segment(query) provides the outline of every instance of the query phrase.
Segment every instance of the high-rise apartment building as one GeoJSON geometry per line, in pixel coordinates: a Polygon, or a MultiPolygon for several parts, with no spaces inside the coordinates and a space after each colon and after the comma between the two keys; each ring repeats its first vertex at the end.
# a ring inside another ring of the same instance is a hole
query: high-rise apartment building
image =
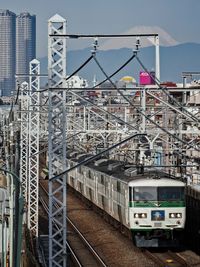
{"type": "MultiPolygon", "coordinates": [[[[0,10],[0,96],[10,96],[11,92],[15,90],[15,74],[23,74],[25,75],[29,73],[29,62],[36,57],[36,15],[31,15],[27,12],[22,13],[16,17],[16,14],[8,10],[0,10]]],[[[18,78],[18,80],[21,84],[21,82],[29,79],[24,77],[25,78],[18,78]]]]}
{"type": "Polygon", "coordinates": [[[16,15],[12,12],[8,10],[0,10],[0,95],[6,96],[10,96],[12,91],[15,89],[15,81],[14,77],[15,77],[16,55],[16,33],[16,15]]]}
{"type": "MultiPolygon", "coordinates": [[[[29,72],[29,62],[36,57],[36,17],[35,15],[31,15],[27,12],[22,13],[16,17],[16,73],[19,74],[28,74],[29,72]]],[[[19,82],[28,81],[28,77],[20,78],[21,77],[18,78],[19,82]]]]}

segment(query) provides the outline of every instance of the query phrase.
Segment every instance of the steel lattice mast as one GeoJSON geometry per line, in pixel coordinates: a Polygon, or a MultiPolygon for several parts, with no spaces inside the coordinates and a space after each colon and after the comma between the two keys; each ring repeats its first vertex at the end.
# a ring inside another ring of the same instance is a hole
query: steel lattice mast
{"type": "Polygon", "coordinates": [[[26,201],[27,203],[28,189],[28,159],[29,139],[28,132],[29,134],[28,127],[29,127],[28,122],[29,97],[29,87],[27,82],[23,82],[20,86],[21,92],[21,129],[20,134],[21,132],[20,141],[20,169],[20,177],[22,185],[22,190],[26,201]]]}
{"type": "Polygon", "coordinates": [[[30,62],[29,67],[29,72],[30,76],[29,80],[30,90],[29,115],[29,177],[29,182],[28,205],[28,227],[32,233],[37,237],[38,235],[38,198],[39,190],[38,186],[39,178],[39,144],[40,122],[40,93],[38,92],[40,88],[40,80],[39,76],[40,72],[40,64],[38,60],[35,59],[30,62]]]}
{"type": "Polygon", "coordinates": [[[66,113],[65,109],[66,97],[66,92],[61,89],[65,86],[64,79],[66,76],[66,38],[58,37],[49,35],[54,34],[66,34],[66,20],[58,15],[56,15],[49,19],[48,32],[49,36],[48,51],[48,68],[49,90],[49,112],[48,110],[49,126],[48,148],[49,168],[49,267],[58,266],[66,267],[67,263],[66,238],[66,175],[62,176],[54,182],[51,181],[51,178],[65,170],[66,170],[66,113]],[[53,91],[51,90],[51,87],[61,88],[53,91]]]}

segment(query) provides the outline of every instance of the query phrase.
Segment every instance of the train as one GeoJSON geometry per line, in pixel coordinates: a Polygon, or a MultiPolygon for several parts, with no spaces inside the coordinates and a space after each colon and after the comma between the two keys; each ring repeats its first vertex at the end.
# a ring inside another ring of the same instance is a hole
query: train
{"type": "MultiPolygon", "coordinates": [[[[157,168],[145,168],[141,165],[132,165],[112,159],[105,158],[101,158],[91,161],[72,170],[68,173],[67,182],[72,188],[106,215],[128,233],[137,247],[170,247],[179,246],[183,233],[186,218],[185,195],[185,183],[179,179],[173,177],[167,173],[162,171],[157,168]]],[[[83,153],[79,153],[75,151],[68,152],[67,159],[68,168],[75,166],[79,163],[84,161],[93,155],[83,153]]]]}
{"type": "MultiPolygon", "coordinates": [[[[116,221],[131,233],[134,243],[139,247],[165,247],[178,246],[182,237],[186,218],[185,191],[186,186],[184,182],[156,168],[145,168],[141,165],[133,166],[113,159],[109,159],[105,157],[90,162],[80,166],[69,172],[67,182],[70,186],[116,221]]],[[[88,154],[73,152],[69,153],[67,158],[68,168],[72,167],[92,156],[88,154]]]]}

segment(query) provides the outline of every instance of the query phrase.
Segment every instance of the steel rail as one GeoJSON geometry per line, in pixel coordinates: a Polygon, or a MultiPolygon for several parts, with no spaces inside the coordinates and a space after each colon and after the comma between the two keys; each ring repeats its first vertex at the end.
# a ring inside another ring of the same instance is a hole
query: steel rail
{"type": "Polygon", "coordinates": [[[153,260],[153,261],[159,265],[159,267],[163,267],[170,266],[170,261],[168,264],[167,260],[168,259],[163,259],[160,257],[158,256],[163,254],[165,257],[165,258],[169,255],[171,261],[172,266],[176,267],[190,267],[194,266],[190,264],[184,258],[177,253],[171,252],[173,251],[168,251],[164,253],[153,253],[147,249],[143,250],[143,251],[147,257],[148,257],[153,260]]]}
{"type": "Polygon", "coordinates": [[[168,254],[178,262],[182,265],[180,266],[191,267],[194,265],[189,264],[185,258],[178,253],[175,253],[171,251],[168,251],[168,254]]]}
{"type": "MultiPolygon", "coordinates": [[[[75,252],[67,241],[66,240],[66,244],[71,256],[73,261],[76,265],[76,266],[80,267],[84,267],[79,260],[75,253],[75,252]]],[[[39,200],[43,207],[43,208],[47,214],[49,214],[49,210],[48,206],[42,197],[40,197],[39,200]]],[[[47,262],[44,262],[44,266],[46,263],[47,262]]],[[[45,261],[44,257],[43,260],[44,261],[45,261]]]]}
{"type": "MultiPolygon", "coordinates": [[[[78,235],[80,238],[84,243],[91,253],[95,258],[101,265],[101,266],[106,267],[108,266],[105,263],[98,254],[95,250],[90,244],[88,241],[78,229],[68,217],[67,216],[67,221],[73,229],[78,235]]],[[[44,192],[48,195],[48,192],[44,186],[40,183],[40,186],[44,192]]],[[[56,203],[55,207],[59,208],[59,205],[57,204],[56,203]]],[[[73,252],[74,254],[76,253],[74,252],[73,252]]],[[[68,246],[68,241],[67,244],[68,246]]]]}

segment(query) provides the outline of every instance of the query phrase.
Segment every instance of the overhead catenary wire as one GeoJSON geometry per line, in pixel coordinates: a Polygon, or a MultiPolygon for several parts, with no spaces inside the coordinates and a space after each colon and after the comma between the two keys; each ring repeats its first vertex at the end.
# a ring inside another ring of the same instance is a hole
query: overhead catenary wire
{"type": "MultiPolygon", "coordinates": [[[[48,147],[46,147],[44,148],[38,152],[34,153],[30,156],[28,157],[30,158],[34,156],[42,153],[47,151],[48,149],[48,147]]],[[[76,137],[74,136],[78,135],[82,133],[86,133],[83,131],[81,131],[77,133],[66,138],[66,141],[71,140],[69,139],[76,137]]]]}
{"type": "Polygon", "coordinates": [[[66,81],[70,79],[70,78],[76,74],[90,62],[93,57],[93,55],[91,55],[84,63],[71,74],[65,79],[66,81]]]}
{"type": "MultiPolygon", "coordinates": [[[[104,74],[106,77],[107,78],[95,86],[92,88],[94,88],[101,85],[103,83],[107,81],[111,81],[110,79],[117,73],[122,69],[131,61],[137,56],[137,50],[136,50],[130,59],[129,59],[117,70],[111,75],[109,77],[105,72],[104,74]]],[[[94,45],[94,50],[92,50],[92,54],[94,58],[96,55],[97,44],[94,45]]],[[[155,116],[153,115],[149,117],[155,116]]],[[[112,82],[111,83],[112,85],[112,82]]],[[[115,85],[114,86],[115,88],[115,85]]]]}
{"type": "Polygon", "coordinates": [[[76,165],[75,165],[59,174],[52,177],[50,180],[51,181],[59,179],[59,177],[64,175],[77,168],[84,164],[88,163],[96,159],[100,156],[119,146],[127,142],[136,137],[142,136],[146,136],[146,134],[137,133],[137,134],[132,135],[121,141],[102,151],[95,155],[90,157],[85,160],[82,161],[76,165]]]}
{"type": "Polygon", "coordinates": [[[187,118],[191,119],[191,117],[186,113],[184,113],[176,107],[172,105],[171,104],[166,102],[166,101],[161,98],[160,98],[147,90],[146,93],[151,96],[155,98],[157,100],[165,104],[169,107],[171,108],[171,110],[175,112],[175,111],[183,116],[185,116],[187,118]]]}
{"type": "MultiPolygon", "coordinates": [[[[93,57],[93,55],[91,55],[83,64],[74,71],[69,76],[65,78],[65,81],[67,81],[76,74],[82,69],[90,62],[93,57]]],[[[48,91],[54,89],[52,90],[58,89],[56,88],[46,87],[48,88],[45,88],[41,90],[37,91],[39,92],[43,92],[48,91]]],[[[70,89],[68,88],[58,88],[59,90],[70,89]]]]}
{"type": "MultiPolygon", "coordinates": [[[[99,84],[99,85],[106,81],[110,79],[124,67],[137,55],[135,54],[133,55],[132,56],[129,60],[128,60],[116,71],[111,75],[109,76],[107,76],[107,78],[99,84]]],[[[68,77],[67,78],[66,80],[70,79],[73,75],[74,75],[86,65],[93,57],[93,55],[91,56],[76,70],[68,77]]],[[[140,35],[137,35],[139,34],[133,36],[135,36],[135,37],[140,35]]],[[[100,35],[96,37],[101,37],[100,35]]],[[[123,121],[126,125],[127,123],[123,121]]],[[[96,86],[98,86],[97,84],[96,86]]],[[[111,113],[110,115],[112,115],[111,113]]],[[[131,126],[130,124],[129,126],[131,126]]]]}
{"type": "Polygon", "coordinates": [[[135,58],[136,54],[133,54],[124,64],[113,73],[109,76],[107,76],[109,77],[105,79],[93,87],[94,88],[98,87],[110,79],[114,76],[120,71],[127,65],[129,64],[127,63],[129,63],[135,58]]]}
{"type": "MultiPolygon", "coordinates": [[[[158,79],[158,78],[153,76],[147,69],[139,58],[140,57],[136,56],[136,59],[144,70],[146,71],[159,87],[170,99],[180,107],[182,112],[184,111],[189,115],[190,119],[194,119],[192,120],[199,123],[200,121],[196,116],[199,112],[198,112],[195,114],[193,114],[186,109],[184,108],[186,107],[178,102],[177,101],[174,97],[169,94],[170,93],[166,90],[167,89],[163,87],[159,84],[161,83],[158,79]]],[[[178,123],[179,126],[183,124],[183,123],[182,121],[179,125],[178,123]]],[[[200,94],[198,93],[200,92],[196,93],[196,94],[200,94]]],[[[153,95],[152,92],[151,95],[153,95]]]]}
{"type": "MultiPolygon", "coordinates": [[[[138,123],[135,125],[134,126],[130,124],[119,118],[113,114],[101,108],[97,105],[95,104],[91,101],[87,99],[82,96],[81,96],[76,93],[72,91],[71,92],[72,94],[89,103],[93,106],[98,108],[100,110],[106,113],[107,114],[108,114],[114,118],[115,118],[119,121],[123,123],[123,124],[128,126],[132,128],[133,129],[139,130],[138,129],[137,127],[140,126],[140,123],[138,123]]],[[[149,117],[149,118],[156,115],[157,113],[161,112],[160,110],[158,111],[149,117]]]]}
{"type": "MultiPolygon", "coordinates": [[[[93,57],[93,53],[86,61],[71,74],[66,78],[66,82],[68,80],[77,73],[89,63],[93,57]]],[[[124,124],[132,128],[132,129],[136,129],[137,126],[135,127],[132,125],[126,122],[113,114],[109,112],[104,110],[105,109],[100,109],[104,112],[105,112],[119,121],[124,124]]],[[[122,69],[130,62],[132,61],[135,56],[135,54],[134,54],[117,70],[109,77],[113,77],[116,74],[122,69]]],[[[81,98],[90,103],[94,106],[97,106],[99,108],[97,105],[96,105],[91,101],[85,99],[85,98],[78,96],[81,98]]],[[[43,92],[49,90],[49,88],[46,88],[42,90],[38,90],[37,92],[43,92]]],[[[45,105],[47,103],[48,99],[48,97],[45,103],[45,104],[41,105],[41,106],[45,105]]],[[[19,93],[19,86],[18,88],[18,95],[19,93]]],[[[67,88],[65,89],[69,90],[69,88],[67,88]]],[[[102,83],[105,82],[104,80],[102,83]]],[[[108,80],[107,78],[106,80],[108,80]]]]}
{"type": "MultiPolygon", "coordinates": [[[[169,131],[162,127],[157,123],[151,119],[140,110],[136,107],[133,104],[117,87],[112,81],[106,73],[98,61],[95,55],[94,57],[93,57],[97,65],[98,65],[102,72],[108,79],[114,88],[116,88],[120,95],[133,107],[143,116],[149,121],[155,125],[160,129],[169,135],[182,143],[186,145],[188,145],[188,142],[185,141],[181,139],[177,136],[169,132],[169,131]]],[[[190,145],[190,147],[193,147],[196,151],[200,151],[200,149],[199,149],[195,147],[190,145]]],[[[136,57],[137,59],[137,56],[136,57]]]]}
{"type": "Polygon", "coordinates": [[[163,87],[159,84],[161,83],[158,79],[158,78],[153,76],[147,69],[141,61],[137,55],[136,58],[136,59],[141,66],[150,76],[164,93],[175,103],[181,108],[181,110],[186,112],[191,118],[192,119],[197,122],[200,122],[200,120],[197,118],[190,112],[181,104],[172,96],[167,92],[166,88],[163,87]]]}
{"type": "Polygon", "coordinates": [[[96,104],[80,95],[72,91],[70,91],[71,93],[72,94],[89,103],[93,106],[96,107],[103,112],[111,116],[117,120],[118,121],[124,124],[125,125],[126,125],[133,129],[137,130],[137,125],[135,126],[132,125],[118,117],[112,113],[100,107],[96,104]]]}
{"type": "MultiPolygon", "coordinates": [[[[165,93],[171,99],[180,107],[187,113],[196,121],[199,122],[199,120],[188,111],[179,103],[167,92],[166,92],[165,88],[161,87],[160,86],[160,81],[156,78],[158,77],[153,77],[148,71],[146,67],[144,65],[140,60],[137,55],[137,53],[133,53],[135,54],[126,62],[115,72],[111,75],[106,77],[106,79],[94,87],[94,88],[101,85],[103,83],[111,78],[122,69],[135,57],[139,63],[143,68],[146,72],[148,72],[156,83],[165,93]]],[[[82,37],[91,38],[95,38],[102,37],[100,38],[107,37],[143,37],[158,36],[158,34],[152,34],[154,33],[150,34],[119,34],[115,35],[103,34],[86,34],[88,35],[80,34],[75,35],[66,34],[62,35],[54,34],[50,35],[51,37],[55,36],[60,37],[79,38],[84,38],[82,37]]],[[[95,56],[95,52],[93,50],[93,53],[89,59],[79,68],[70,75],[67,79],[69,79],[74,75],[81,69],[95,56]]],[[[96,46],[95,49],[96,51],[96,46]]]]}
{"type": "MultiPolygon", "coordinates": [[[[77,93],[76,93],[72,90],[70,90],[70,93],[85,101],[86,102],[90,103],[92,106],[96,107],[103,112],[109,115],[125,125],[129,126],[132,129],[138,130],[138,128],[140,125],[140,123],[137,123],[137,124],[133,126],[133,125],[123,120],[112,113],[100,107],[96,104],[94,103],[90,100],[85,98],[86,97],[81,96],[77,93]]],[[[163,110],[159,110],[149,117],[149,118],[155,116],[156,114],[161,112],[163,110]]],[[[116,88],[115,90],[117,90],[116,88]]]]}

